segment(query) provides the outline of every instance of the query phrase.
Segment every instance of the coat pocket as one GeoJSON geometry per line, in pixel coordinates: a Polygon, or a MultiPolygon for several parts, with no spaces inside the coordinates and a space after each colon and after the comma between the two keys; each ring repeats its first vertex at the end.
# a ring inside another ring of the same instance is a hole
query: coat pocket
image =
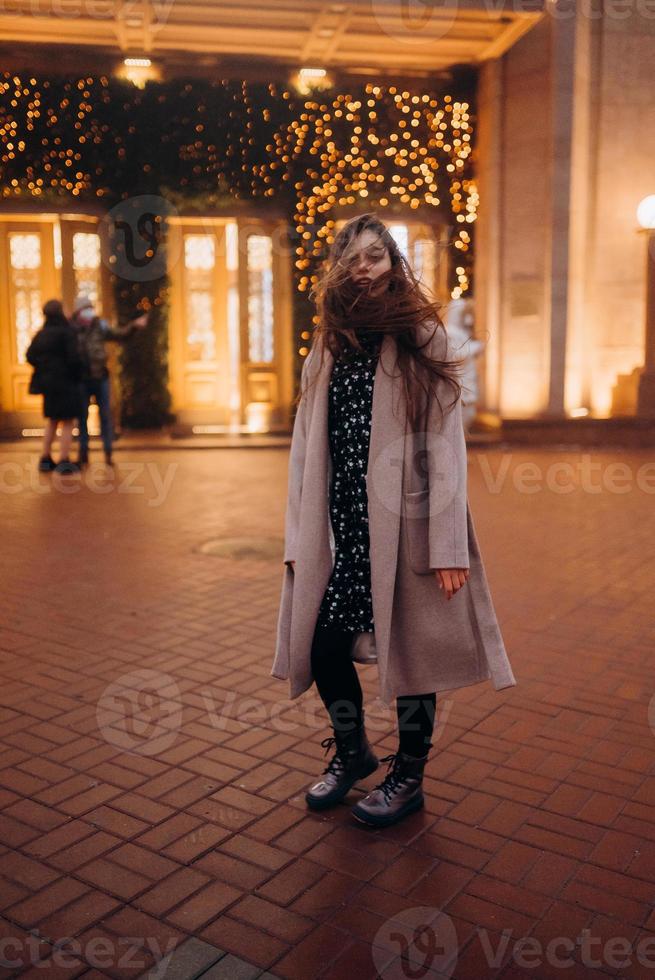
{"type": "Polygon", "coordinates": [[[429,561],[429,489],[414,491],[404,491],[403,496],[403,520],[405,531],[410,568],[417,574],[427,574],[431,572],[429,561]]]}

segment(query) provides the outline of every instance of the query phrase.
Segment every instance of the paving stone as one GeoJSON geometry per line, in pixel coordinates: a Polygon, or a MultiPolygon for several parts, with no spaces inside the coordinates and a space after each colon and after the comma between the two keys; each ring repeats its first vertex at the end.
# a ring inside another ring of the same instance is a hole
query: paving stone
{"type": "Polygon", "coordinates": [[[248,963],[232,954],[228,954],[218,961],[207,971],[201,975],[204,980],[255,980],[261,976],[261,969],[248,963]]]}
{"type": "MultiPolygon", "coordinates": [[[[370,946],[381,926],[413,907],[442,908],[456,928],[459,956],[456,977],[485,976],[483,932],[495,949],[504,929],[543,943],[591,929],[591,937],[645,939],[655,926],[651,893],[655,879],[655,743],[648,715],[655,678],[652,610],[655,564],[634,561],[652,519],[652,496],[635,488],[626,493],[588,492],[574,479],[574,492],[523,492],[516,478],[525,463],[547,475],[551,466],[582,463],[578,450],[499,446],[469,449],[469,495],[494,600],[518,685],[501,692],[484,683],[438,695],[434,749],[425,772],[426,808],[398,826],[371,832],[352,821],[347,803],[321,814],[308,812],[301,794],[325,763],[320,741],[330,730],[315,690],[290,703],[286,685],[269,677],[282,575],[280,557],[203,555],[201,545],[225,536],[282,539],[289,448],[128,452],[118,447],[116,472],[67,496],[46,479],[3,497],[3,563],[13,571],[0,592],[0,938],[37,930],[55,941],[139,935],[179,941],[167,964],[141,966],[147,976],[178,980],[311,980],[356,976],[368,980],[370,946]],[[97,709],[110,702],[120,725],[100,724],[97,709]],[[143,493],[117,488],[134,466],[143,493]],[[172,478],[167,492],[157,493],[167,473],[172,478]],[[508,468],[499,490],[492,479],[508,468]]],[[[394,713],[372,733],[380,756],[396,750],[394,713]]],[[[36,463],[38,447],[0,447],[0,462],[36,463]]],[[[375,668],[360,670],[367,707],[378,696],[375,668]]],[[[525,980],[526,972],[509,958],[500,968],[503,979],[525,980]]],[[[81,960],[67,972],[94,980],[104,972],[81,960]]],[[[600,471],[615,464],[615,452],[588,450],[600,471]]],[[[650,460],[646,450],[621,454],[633,472],[650,460]]],[[[397,950],[381,975],[393,976],[404,969],[397,950]]],[[[24,975],[59,976],[55,962],[24,975]]],[[[576,957],[571,976],[583,978],[585,967],[576,957]]]]}
{"type": "Polygon", "coordinates": [[[226,955],[224,951],[197,938],[193,937],[179,946],[168,956],[143,976],[144,980],[194,980],[205,973],[209,967],[226,955]]]}

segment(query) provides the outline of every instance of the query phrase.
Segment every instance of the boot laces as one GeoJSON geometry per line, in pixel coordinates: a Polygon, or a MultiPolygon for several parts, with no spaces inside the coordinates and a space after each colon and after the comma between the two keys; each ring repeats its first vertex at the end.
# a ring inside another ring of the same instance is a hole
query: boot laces
{"type": "Polygon", "coordinates": [[[325,748],[327,753],[331,748],[336,746],[335,753],[330,761],[323,771],[324,774],[329,773],[338,776],[345,767],[345,762],[343,757],[345,750],[343,745],[339,743],[335,737],[331,736],[321,741],[321,746],[325,748]]]}
{"type": "Polygon", "coordinates": [[[396,753],[380,759],[380,763],[388,763],[387,773],[383,781],[374,788],[382,790],[386,802],[390,802],[391,797],[394,791],[408,778],[398,754],[396,753]]]}

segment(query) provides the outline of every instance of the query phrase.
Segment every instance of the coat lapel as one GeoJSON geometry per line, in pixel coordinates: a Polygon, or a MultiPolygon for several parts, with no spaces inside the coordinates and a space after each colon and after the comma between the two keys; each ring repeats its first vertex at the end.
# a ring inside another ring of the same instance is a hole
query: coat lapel
{"type": "MultiPolygon", "coordinates": [[[[327,347],[312,387],[305,456],[293,606],[291,618],[291,659],[300,657],[297,651],[310,650],[317,616],[325,589],[328,583],[333,564],[330,542],[329,485],[328,393],[333,357],[327,347]]],[[[311,679],[311,674],[308,659],[299,658],[311,679]]]]}

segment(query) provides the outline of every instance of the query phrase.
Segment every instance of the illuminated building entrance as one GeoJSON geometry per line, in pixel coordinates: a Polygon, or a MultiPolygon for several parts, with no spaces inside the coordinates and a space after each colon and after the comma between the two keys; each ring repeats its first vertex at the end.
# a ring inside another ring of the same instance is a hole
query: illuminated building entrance
{"type": "Polygon", "coordinates": [[[3,428],[19,432],[26,426],[39,424],[41,420],[41,398],[27,393],[32,370],[24,356],[32,337],[42,324],[42,306],[49,298],[62,298],[66,310],[71,309],[75,295],[80,292],[90,295],[100,312],[107,311],[108,283],[106,270],[101,260],[102,245],[98,217],[67,214],[16,214],[0,216],[0,270],[4,287],[0,296],[0,405],[3,428]]]}
{"type": "MultiPolygon", "coordinates": [[[[168,320],[169,382],[176,419],[199,433],[287,431],[292,397],[294,348],[292,336],[289,259],[283,246],[284,226],[282,222],[205,217],[171,219],[167,254],[171,291],[171,308],[168,320]]],[[[42,306],[49,298],[61,298],[67,313],[71,311],[76,294],[87,293],[100,313],[112,318],[113,309],[108,256],[100,216],[43,213],[4,215],[0,220],[0,266],[3,288],[0,300],[0,406],[2,431],[6,434],[30,433],[41,425],[41,397],[27,393],[32,370],[24,356],[31,339],[43,323],[42,306]]]]}
{"type": "Polygon", "coordinates": [[[171,219],[169,235],[169,268],[172,290],[169,324],[170,378],[173,409],[180,423],[189,424],[196,433],[286,430],[293,383],[293,347],[291,317],[289,260],[283,245],[283,223],[233,220],[229,218],[177,218],[171,219]]]}

